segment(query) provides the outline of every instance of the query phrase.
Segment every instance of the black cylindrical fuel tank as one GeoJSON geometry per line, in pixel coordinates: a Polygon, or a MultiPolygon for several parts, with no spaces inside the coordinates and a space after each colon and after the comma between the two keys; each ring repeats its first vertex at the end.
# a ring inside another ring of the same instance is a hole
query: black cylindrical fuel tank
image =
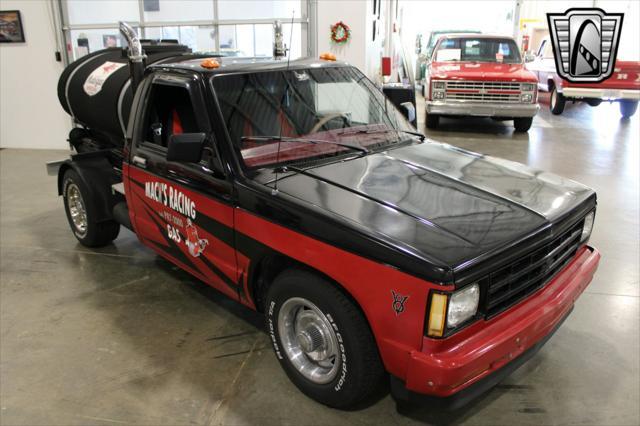
{"type": "MultiPolygon", "coordinates": [[[[108,135],[111,141],[122,140],[126,130],[133,97],[131,87],[129,61],[125,49],[117,48],[110,48],[94,52],[79,59],[70,64],[62,73],[58,83],[58,97],[62,106],[76,121],[91,130],[108,135]]],[[[187,46],[171,43],[143,44],[143,48],[146,55],[145,66],[168,58],[191,52],[187,46]]]]}

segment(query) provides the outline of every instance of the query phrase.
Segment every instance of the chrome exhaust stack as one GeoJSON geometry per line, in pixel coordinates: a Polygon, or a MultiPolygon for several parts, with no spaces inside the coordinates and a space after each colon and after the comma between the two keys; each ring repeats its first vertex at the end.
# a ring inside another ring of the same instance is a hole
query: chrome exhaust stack
{"type": "Polygon", "coordinates": [[[146,57],[142,48],[142,45],[135,30],[128,24],[120,20],[119,25],[119,29],[124,38],[127,40],[128,46],[128,54],[131,77],[131,83],[133,94],[135,92],[144,75],[145,66],[144,61],[146,57]]]}

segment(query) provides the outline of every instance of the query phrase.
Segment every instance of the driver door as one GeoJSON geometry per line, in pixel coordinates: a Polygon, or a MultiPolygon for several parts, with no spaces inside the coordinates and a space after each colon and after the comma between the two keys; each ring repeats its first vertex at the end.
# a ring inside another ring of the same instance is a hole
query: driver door
{"type": "Polygon", "coordinates": [[[221,164],[200,80],[196,77],[166,73],[157,73],[142,86],[142,100],[136,114],[131,146],[131,160],[127,166],[128,185],[127,196],[132,222],[140,240],[159,254],[212,286],[234,298],[238,298],[240,290],[234,245],[232,185],[217,165],[221,164]],[[180,134],[205,134],[200,161],[191,163],[167,161],[168,148],[180,134]]]}

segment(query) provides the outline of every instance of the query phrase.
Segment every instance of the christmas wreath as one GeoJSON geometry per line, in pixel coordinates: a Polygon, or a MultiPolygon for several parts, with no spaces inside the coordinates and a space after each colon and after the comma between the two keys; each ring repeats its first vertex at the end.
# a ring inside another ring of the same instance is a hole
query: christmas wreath
{"type": "Polygon", "coordinates": [[[341,44],[345,43],[349,40],[351,33],[349,26],[341,21],[340,21],[335,24],[331,26],[331,40],[337,44],[341,44]]]}

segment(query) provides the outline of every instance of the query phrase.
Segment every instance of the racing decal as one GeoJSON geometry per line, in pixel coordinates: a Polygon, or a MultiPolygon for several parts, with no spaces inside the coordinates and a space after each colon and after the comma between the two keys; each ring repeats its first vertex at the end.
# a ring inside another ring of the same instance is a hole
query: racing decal
{"type": "Polygon", "coordinates": [[[244,288],[238,276],[232,229],[227,223],[232,224],[232,208],[221,203],[217,203],[201,195],[181,188],[172,182],[130,167],[128,200],[131,204],[138,235],[142,241],[164,257],[177,264],[208,284],[237,299],[244,288]]]}
{"type": "Polygon", "coordinates": [[[199,257],[200,255],[208,244],[208,239],[200,239],[198,236],[197,228],[193,225],[190,219],[187,219],[187,223],[186,230],[187,236],[186,243],[188,247],[190,254],[194,257],[199,257]]]}
{"type": "Polygon", "coordinates": [[[405,308],[405,304],[409,296],[404,296],[398,293],[397,293],[393,290],[391,290],[393,300],[392,305],[392,307],[397,316],[404,312],[405,308]]]}
{"type": "Polygon", "coordinates": [[[85,93],[89,96],[93,96],[100,92],[107,79],[115,72],[126,65],[125,63],[119,63],[107,61],[92,72],[87,78],[83,86],[85,93]]]}

